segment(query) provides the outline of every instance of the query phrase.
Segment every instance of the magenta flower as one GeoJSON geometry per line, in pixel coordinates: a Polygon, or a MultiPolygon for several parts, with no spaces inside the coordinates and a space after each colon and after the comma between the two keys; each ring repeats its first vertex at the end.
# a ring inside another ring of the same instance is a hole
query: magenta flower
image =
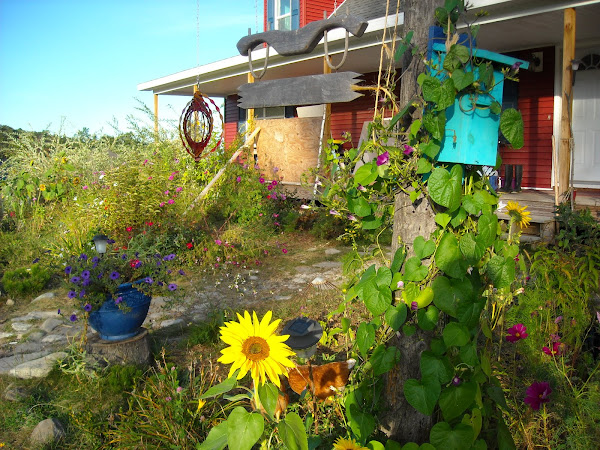
{"type": "Polygon", "coordinates": [[[277,186],[278,182],[275,180],[274,179],[271,183],[272,186],[277,186]]]}
{"type": "Polygon", "coordinates": [[[334,209],[330,209],[329,213],[332,215],[339,215],[339,212],[334,209]]]}
{"type": "Polygon", "coordinates": [[[562,316],[557,316],[559,317],[556,317],[555,321],[554,319],[555,324],[557,324],[561,322],[563,318],[562,316]]]}
{"type": "Polygon", "coordinates": [[[359,184],[357,188],[358,190],[362,192],[366,191],[366,188],[363,186],[359,184]]]}
{"type": "Polygon", "coordinates": [[[183,389],[181,386],[178,386],[176,390],[178,392],[176,393],[181,393],[183,389]]]}
{"type": "Polygon", "coordinates": [[[181,192],[183,188],[181,187],[177,187],[176,190],[177,193],[181,192]]]}
{"type": "Polygon", "coordinates": [[[399,289],[400,289],[404,287],[404,283],[401,279],[399,282],[398,280],[397,287],[399,289]]]}
{"type": "Polygon", "coordinates": [[[543,347],[543,352],[548,355],[551,356],[559,356],[561,353],[560,349],[561,343],[559,342],[555,342],[552,344],[552,348],[546,347],[548,346],[543,347]]]}
{"type": "Polygon", "coordinates": [[[517,324],[507,330],[509,336],[506,336],[506,340],[510,342],[517,342],[522,339],[524,339],[528,336],[526,327],[522,324],[517,324]]]}
{"type": "Polygon", "coordinates": [[[259,181],[261,184],[265,183],[265,180],[262,176],[261,178],[260,176],[259,181]]]}
{"type": "Polygon", "coordinates": [[[239,176],[236,178],[236,182],[239,182],[237,183],[241,182],[241,176],[239,176]]]}
{"type": "Polygon", "coordinates": [[[174,204],[175,202],[175,200],[173,199],[169,199],[168,202],[168,204],[174,204]]]}
{"type": "Polygon", "coordinates": [[[411,304],[411,310],[413,311],[417,311],[418,309],[418,303],[415,301],[414,300],[411,304]]]}
{"type": "Polygon", "coordinates": [[[389,152],[387,151],[377,157],[377,161],[376,162],[377,166],[385,165],[386,164],[389,162],[389,152]]]}
{"type": "Polygon", "coordinates": [[[549,402],[549,398],[548,398],[552,391],[550,387],[548,382],[534,382],[526,391],[526,396],[524,400],[526,404],[530,405],[533,410],[539,410],[541,404],[549,402]]]}
{"type": "Polygon", "coordinates": [[[164,193],[164,195],[169,195],[169,190],[166,190],[164,193]]]}
{"type": "Polygon", "coordinates": [[[165,202],[161,202],[159,205],[160,207],[164,207],[165,206],[165,202]]]}
{"type": "Polygon", "coordinates": [[[287,254],[288,252],[289,251],[285,248],[283,248],[282,251],[282,253],[287,254]]]}
{"type": "Polygon", "coordinates": [[[404,145],[404,149],[403,154],[407,156],[409,156],[413,153],[415,149],[409,145],[405,144],[404,145]]]}
{"type": "Polygon", "coordinates": [[[223,242],[219,239],[216,239],[215,242],[216,245],[221,245],[222,243],[223,242]]]}
{"type": "Polygon", "coordinates": [[[462,380],[457,376],[455,376],[452,380],[452,384],[455,386],[459,386],[461,384],[462,380]]]}

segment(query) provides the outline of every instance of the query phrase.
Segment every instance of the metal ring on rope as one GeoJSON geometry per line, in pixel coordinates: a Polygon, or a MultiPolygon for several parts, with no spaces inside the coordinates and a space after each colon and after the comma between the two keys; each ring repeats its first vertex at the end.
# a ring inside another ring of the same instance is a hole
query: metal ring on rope
{"type": "Polygon", "coordinates": [[[345,45],[344,52],[341,62],[337,66],[333,66],[330,60],[328,48],[328,38],[327,29],[324,32],[324,47],[325,59],[329,67],[334,71],[340,68],[344,63],[347,57],[348,52],[349,40],[349,33],[346,29],[345,41],[345,45]]]}
{"type": "Polygon", "coordinates": [[[265,74],[268,66],[269,52],[269,45],[267,45],[266,48],[266,55],[262,71],[261,71],[260,75],[257,76],[254,71],[252,63],[252,58],[251,54],[253,49],[248,50],[248,56],[249,66],[250,72],[255,79],[261,79],[265,74]]]}

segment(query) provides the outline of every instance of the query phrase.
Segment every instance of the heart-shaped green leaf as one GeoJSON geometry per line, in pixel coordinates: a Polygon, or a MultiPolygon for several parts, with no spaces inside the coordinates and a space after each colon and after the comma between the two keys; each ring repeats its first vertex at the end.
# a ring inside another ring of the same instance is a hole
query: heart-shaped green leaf
{"type": "Polygon", "coordinates": [[[409,404],[422,413],[426,415],[430,415],[432,414],[441,392],[441,385],[436,379],[425,379],[421,381],[414,379],[407,379],[403,388],[405,397],[409,404]]]}
{"type": "Polygon", "coordinates": [[[220,450],[224,449],[228,442],[228,421],[224,421],[211,428],[206,438],[197,448],[199,450],[220,450]]]}
{"type": "Polygon", "coordinates": [[[446,346],[455,346],[460,347],[468,343],[470,339],[470,334],[468,329],[465,325],[455,322],[451,322],[446,325],[443,331],[443,339],[446,346]]]}
{"type": "Polygon", "coordinates": [[[435,167],[428,181],[429,193],[433,201],[446,208],[449,214],[460,207],[462,198],[462,167],[457,164],[449,171],[441,167],[435,167]]]}
{"type": "Polygon", "coordinates": [[[473,381],[463,383],[458,386],[450,386],[444,389],[440,396],[439,401],[440,408],[446,421],[450,421],[455,418],[460,416],[474,401],[477,390],[477,384],[473,381]]]}
{"type": "Polygon", "coordinates": [[[515,264],[513,258],[506,258],[496,255],[489,260],[487,264],[486,271],[492,282],[496,288],[500,288],[509,287],[515,279],[515,264]]]}
{"type": "Polygon", "coordinates": [[[250,450],[260,438],[264,430],[264,419],[262,415],[258,413],[248,413],[243,407],[239,406],[234,409],[230,414],[227,420],[228,426],[228,438],[227,442],[230,450],[250,450]]]}
{"type": "Polygon", "coordinates": [[[410,258],[406,261],[405,268],[405,272],[404,276],[405,280],[418,282],[422,280],[427,276],[428,272],[428,267],[424,266],[419,258],[415,256],[410,258]]]}
{"type": "Polygon", "coordinates": [[[398,348],[394,346],[387,347],[383,344],[380,344],[374,351],[370,359],[370,361],[373,367],[373,373],[375,376],[379,376],[391,370],[400,360],[400,352],[398,348]]]}
{"type": "Polygon", "coordinates": [[[466,274],[467,264],[462,255],[459,249],[457,239],[454,233],[446,232],[441,239],[435,254],[435,261],[437,265],[445,274],[454,278],[464,278],[466,274]]]}
{"type": "Polygon", "coordinates": [[[293,412],[288,412],[285,417],[284,421],[280,421],[278,425],[279,435],[288,450],[308,450],[308,440],[303,421],[297,413],[293,412]]]}
{"type": "Polygon", "coordinates": [[[501,113],[500,120],[500,130],[504,136],[510,143],[513,148],[518,149],[522,148],[524,144],[524,125],[522,117],[519,111],[518,111],[513,108],[508,108],[501,113]]]}
{"type": "Polygon", "coordinates": [[[453,368],[447,357],[438,357],[432,352],[426,351],[421,354],[420,365],[422,379],[430,379],[428,378],[436,379],[441,384],[447,384],[452,379],[454,372],[453,368]]]}
{"type": "Polygon", "coordinates": [[[469,447],[473,439],[473,430],[471,426],[460,423],[454,429],[446,422],[439,422],[433,426],[430,432],[430,442],[437,448],[442,448],[445,450],[463,450],[469,447]]]}
{"type": "Polygon", "coordinates": [[[407,311],[408,309],[406,304],[400,301],[397,305],[388,307],[385,313],[385,318],[386,322],[394,331],[398,331],[402,326],[405,322],[407,317],[407,311]]]}
{"type": "Polygon", "coordinates": [[[413,242],[413,249],[417,258],[422,259],[427,258],[433,254],[435,250],[435,242],[431,239],[427,241],[421,236],[417,236],[413,242]]]}
{"type": "Polygon", "coordinates": [[[422,308],[418,310],[417,315],[418,326],[423,330],[430,331],[434,329],[438,322],[439,318],[439,310],[435,306],[431,305],[427,308],[422,308]]]}
{"type": "Polygon", "coordinates": [[[357,331],[356,338],[356,342],[358,347],[361,354],[366,358],[368,351],[371,347],[375,341],[375,326],[371,323],[362,322],[359,326],[357,331]]]}
{"type": "Polygon", "coordinates": [[[377,286],[374,282],[373,284],[367,285],[364,290],[364,297],[361,297],[363,300],[367,308],[374,316],[378,316],[386,311],[392,301],[392,293],[389,284],[386,286],[377,286]]]}

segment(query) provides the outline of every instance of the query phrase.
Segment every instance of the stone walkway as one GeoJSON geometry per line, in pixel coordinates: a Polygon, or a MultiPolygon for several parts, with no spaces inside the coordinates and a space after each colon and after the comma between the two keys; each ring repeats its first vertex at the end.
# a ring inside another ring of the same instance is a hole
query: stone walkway
{"type": "MultiPolygon", "coordinates": [[[[170,299],[162,297],[153,298],[148,316],[143,326],[151,332],[170,327],[183,327],[205,320],[211,311],[228,307],[249,308],[265,299],[288,301],[303,290],[326,281],[338,286],[343,282],[340,258],[342,250],[326,247],[316,247],[303,250],[297,257],[297,264],[290,273],[260,267],[240,271],[236,274],[225,275],[218,278],[213,275],[190,277],[185,299],[172,308],[168,308],[170,299]]],[[[28,313],[14,317],[3,317],[0,321],[0,374],[23,378],[46,377],[57,360],[66,357],[65,351],[72,341],[79,336],[83,329],[83,321],[69,322],[69,316],[76,311],[64,310],[58,315],[58,309],[63,305],[72,308],[67,299],[62,299],[54,292],[46,292],[32,301],[28,313]],[[50,309],[50,305],[60,305],[56,308],[50,309]]],[[[90,329],[89,334],[96,333],[90,329]]]]}

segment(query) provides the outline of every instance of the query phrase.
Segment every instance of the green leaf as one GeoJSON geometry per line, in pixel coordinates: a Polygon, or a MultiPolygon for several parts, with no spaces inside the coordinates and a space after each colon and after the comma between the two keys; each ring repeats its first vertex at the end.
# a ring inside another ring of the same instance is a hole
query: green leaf
{"type": "Polygon", "coordinates": [[[439,98],[437,105],[437,110],[444,110],[453,105],[455,101],[456,91],[452,79],[448,78],[442,83],[440,91],[439,98]]]}
{"type": "Polygon", "coordinates": [[[392,280],[392,271],[388,268],[384,266],[382,267],[381,267],[377,270],[377,274],[374,281],[375,281],[376,285],[381,287],[384,286],[389,286],[392,280]]]}
{"type": "Polygon", "coordinates": [[[392,301],[392,294],[389,286],[378,286],[373,284],[365,287],[363,300],[367,308],[374,316],[378,316],[386,311],[392,301]]]}
{"type": "Polygon", "coordinates": [[[404,246],[400,246],[396,251],[390,267],[391,272],[394,273],[399,272],[401,269],[407,254],[404,246]]]}
{"type": "Polygon", "coordinates": [[[481,198],[477,197],[477,198],[472,195],[465,195],[462,200],[462,205],[469,214],[474,215],[479,215],[483,207],[483,202],[481,198]]]}
{"type": "Polygon", "coordinates": [[[457,69],[452,72],[451,77],[454,83],[454,85],[457,91],[461,91],[472,84],[474,80],[474,76],[472,72],[466,72],[461,69],[457,69]]]}
{"type": "Polygon", "coordinates": [[[277,387],[271,383],[265,383],[258,386],[258,395],[260,402],[269,416],[274,418],[275,411],[277,406],[279,391],[277,387]]]}
{"type": "Polygon", "coordinates": [[[413,36],[414,31],[410,30],[402,40],[401,38],[400,44],[395,54],[395,61],[399,61],[408,48],[410,48],[410,43],[413,36]]]}
{"type": "Polygon", "coordinates": [[[228,446],[230,450],[250,450],[260,438],[264,430],[264,419],[262,415],[258,413],[248,413],[243,407],[239,406],[234,409],[230,414],[227,420],[228,426],[228,446]]]}
{"type": "Polygon", "coordinates": [[[211,398],[224,393],[228,392],[233,389],[237,382],[237,375],[240,371],[238,369],[231,377],[216,385],[208,389],[204,394],[200,396],[200,399],[206,399],[211,398]]]}
{"type": "Polygon", "coordinates": [[[388,130],[392,130],[398,121],[407,115],[412,106],[412,101],[406,104],[402,110],[393,117],[390,121],[388,125],[388,130]]]}
{"type": "Polygon", "coordinates": [[[199,450],[220,450],[224,449],[227,444],[228,440],[228,421],[224,421],[211,428],[206,438],[197,448],[199,450]]]}
{"type": "Polygon", "coordinates": [[[513,148],[518,149],[522,148],[524,144],[524,126],[521,114],[513,108],[508,108],[501,113],[500,120],[500,130],[504,136],[510,143],[513,148]]]}
{"type": "Polygon", "coordinates": [[[428,267],[424,266],[419,258],[415,256],[410,258],[406,261],[405,268],[405,280],[418,282],[422,280],[427,276],[428,272],[428,267]]]}
{"type": "Polygon", "coordinates": [[[372,208],[368,201],[362,196],[356,197],[347,196],[348,208],[352,213],[359,217],[364,217],[369,216],[372,212],[372,208]]]}
{"type": "Polygon", "coordinates": [[[439,24],[443,26],[447,24],[448,18],[448,12],[445,8],[441,7],[437,7],[435,10],[435,17],[439,24]]]}
{"type": "Polygon", "coordinates": [[[308,440],[305,428],[302,420],[298,414],[294,412],[288,412],[285,417],[284,421],[280,421],[278,425],[279,435],[287,449],[292,450],[308,450],[308,440]]]}
{"type": "Polygon", "coordinates": [[[453,377],[454,371],[447,357],[438,358],[435,354],[429,351],[425,351],[421,355],[420,363],[421,375],[423,379],[435,379],[441,384],[449,383],[453,377]]]}
{"type": "Polygon", "coordinates": [[[431,172],[431,171],[433,167],[432,163],[426,158],[420,157],[417,161],[417,174],[423,174],[431,172]]]}
{"type": "Polygon", "coordinates": [[[502,109],[501,104],[497,101],[493,101],[490,106],[490,109],[491,113],[497,115],[501,113],[502,109]]]}
{"type": "Polygon", "coordinates": [[[427,258],[432,255],[435,251],[435,245],[434,241],[430,238],[427,242],[422,236],[417,236],[413,242],[413,249],[417,258],[419,259],[423,259],[427,258]]]}
{"type": "Polygon", "coordinates": [[[474,263],[479,261],[483,256],[486,250],[486,248],[482,245],[480,241],[476,240],[474,234],[469,232],[460,237],[459,247],[463,255],[469,262],[474,263]]]}
{"type": "Polygon", "coordinates": [[[459,416],[474,402],[477,389],[477,384],[473,381],[463,383],[458,386],[451,386],[444,389],[439,398],[439,404],[443,414],[444,420],[449,421],[459,416]]]}
{"type": "Polygon", "coordinates": [[[464,208],[462,206],[454,213],[450,222],[451,226],[455,228],[458,228],[466,218],[467,214],[464,208]]]}
{"type": "Polygon", "coordinates": [[[493,68],[491,63],[484,63],[477,66],[477,68],[479,75],[479,82],[485,86],[480,86],[480,88],[489,91],[493,86],[493,68]]]}
{"type": "Polygon", "coordinates": [[[450,215],[446,213],[441,212],[436,214],[434,218],[435,222],[443,228],[447,228],[446,227],[451,220],[451,216],[450,215]]]}
{"type": "Polygon", "coordinates": [[[386,322],[394,331],[398,331],[406,321],[408,308],[406,304],[400,301],[397,305],[388,307],[385,313],[385,318],[386,322]]]}
{"type": "Polygon", "coordinates": [[[420,381],[415,379],[407,379],[403,388],[405,397],[408,403],[420,412],[426,415],[430,415],[432,414],[441,392],[441,384],[435,379],[424,379],[420,381]]]}
{"type": "Polygon", "coordinates": [[[444,135],[446,122],[446,118],[445,111],[441,111],[436,113],[428,110],[424,112],[423,120],[423,124],[425,127],[431,134],[434,139],[441,141],[444,135]]]}
{"type": "Polygon", "coordinates": [[[470,339],[470,334],[468,329],[465,325],[455,322],[451,322],[446,325],[443,331],[443,338],[444,342],[447,347],[454,346],[461,347],[468,343],[470,339]]]}
{"type": "MultiPolygon", "coordinates": [[[[473,429],[474,435],[473,439],[477,439],[478,436],[482,428],[483,421],[482,418],[482,413],[480,409],[474,408],[471,415],[467,415],[463,418],[461,422],[467,425],[470,425],[473,429]]],[[[486,448],[488,447],[483,447],[486,448]]]]}
{"type": "Polygon", "coordinates": [[[357,345],[362,355],[366,358],[369,350],[375,341],[375,326],[371,323],[362,322],[359,326],[357,331],[356,340],[357,345]]]}
{"type": "Polygon", "coordinates": [[[456,236],[452,233],[446,232],[441,239],[435,254],[435,262],[440,269],[447,275],[454,278],[464,278],[466,274],[467,263],[463,258],[458,246],[458,242],[456,236]]]}
{"type": "Polygon", "coordinates": [[[482,311],[485,305],[485,299],[482,299],[475,301],[472,298],[467,301],[460,301],[457,310],[457,315],[460,322],[464,324],[468,327],[474,327],[479,323],[479,319],[482,311]]]}
{"type": "Polygon", "coordinates": [[[457,164],[449,171],[441,167],[434,168],[431,175],[428,180],[429,193],[433,201],[447,208],[449,214],[460,207],[462,198],[462,169],[461,165],[457,164]]]}
{"type": "Polygon", "coordinates": [[[487,264],[486,271],[492,282],[496,288],[500,288],[509,287],[515,279],[515,263],[513,259],[496,255],[489,260],[487,264]]]}
{"type": "Polygon", "coordinates": [[[376,347],[376,348],[371,356],[370,361],[372,363],[374,376],[379,376],[391,370],[400,360],[400,352],[398,348],[394,346],[386,347],[383,343],[376,347]]]}
{"type": "Polygon", "coordinates": [[[434,291],[434,304],[441,310],[453,317],[457,317],[458,306],[460,302],[470,302],[473,294],[472,284],[466,279],[450,279],[443,276],[439,276],[432,282],[432,287],[434,291]]]}
{"type": "Polygon", "coordinates": [[[381,442],[373,440],[368,443],[367,444],[367,448],[370,450],[385,450],[385,449],[384,445],[381,442]]]}
{"type": "Polygon", "coordinates": [[[430,441],[437,449],[452,450],[465,450],[465,443],[469,443],[473,442],[473,430],[471,426],[460,423],[454,429],[446,422],[439,422],[433,426],[430,432],[430,441]]]}
{"type": "Polygon", "coordinates": [[[342,331],[343,333],[347,333],[350,328],[351,323],[350,319],[346,317],[342,317],[341,320],[341,325],[342,331]]]}
{"type": "Polygon", "coordinates": [[[508,411],[508,407],[503,390],[498,386],[487,386],[486,391],[487,395],[500,407],[506,411],[508,411]]]}
{"type": "Polygon", "coordinates": [[[422,153],[432,159],[434,159],[438,154],[440,150],[441,146],[431,141],[429,142],[420,144],[419,148],[422,153]]]}
{"type": "Polygon", "coordinates": [[[413,138],[417,136],[417,134],[421,127],[421,121],[418,119],[417,119],[413,121],[410,127],[410,137],[413,138]]]}
{"type": "Polygon", "coordinates": [[[460,348],[460,353],[459,351],[461,361],[470,366],[475,367],[479,365],[479,359],[477,353],[477,349],[475,343],[470,342],[460,348]]]}
{"type": "Polygon", "coordinates": [[[422,192],[418,190],[416,191],[410,191],[409,196],[412,203],[414,203],[419,197],[421,193],[422,192]]]}
{"type": "Polygon", "coordinates": [[[495,214],[491,213],[487,213],[481,215],[478,220],[478,239],[483,247],[491,247],[496,239],[498,227],[498,218],[495,214]]]}
{"type": "Polygon", "coordinates": [[[438,103],[440,98],[441,88],[442,84],[441,84],[440,80],[432,76],[426,76],[423,81],[422,88],[424,101],[429,102],[438,103]]]}
{"type": "Polygon", "coordinates": [[[426,309],[422,308],[417,311],[417,315],[418,325],[422,330],[430,331],[434,329],[438,322],[439,318],[439,310],[435,306],[431,305],[426,309]]]}
{"type": "Polygon", "coordinates": [[[372,183],[377,179],[378,175],[376,161],[372,161],[371,163],[365,164],[359,168],[356,172],[354,176],[354,185],[355,187],[359,185],[366,186],[370,185],[372,183]]]}
{"type": "Polygon", "coordinates": [[[352,431],[360,441],[364,441],[374,432],[376,425],[375,419],[371,414],[361,411],[356,403],[349,402],[347,397],[346,406],[346,414],[352,431]]]}
{"type": "Polygon", "coordinates": [[[371,215],[371,216],[364,217],[361,224],[363,229],[368,230],[376,229],[382,226],[382,222],[381,218],[377,218],[371,215]]]}
{"type": "Polygon", "coordinates": [[[446,351],[446,347],[442,339],[438,338],[433,338],[430,345],[432,351],[435,355],[439,356],[443,355],[446,351]]]}
{"type": "Polygon", "coordinates": [[[452,72],[468,61],[470,56],[468,48],[462,45],[458,44],[453,44],[446,55],[444,60],[443,67],[446,71],[452,72]]]}
{"type": "Polygon", "coordinates": [[[500,417],[498,421],[498,432],[497,436],[498,440],[498,450],[515,450],[516,446],[513,439],[509,429],[508,428],[505,423],[503,417],[500,417]]]}

